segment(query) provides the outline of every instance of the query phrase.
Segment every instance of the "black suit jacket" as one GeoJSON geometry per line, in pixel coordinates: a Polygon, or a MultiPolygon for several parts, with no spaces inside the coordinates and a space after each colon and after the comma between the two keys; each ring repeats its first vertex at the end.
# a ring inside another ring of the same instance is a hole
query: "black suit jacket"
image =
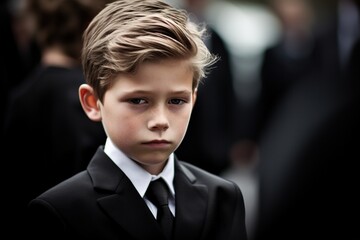
{"type": "MultiPolygon", "coordinates": [[[[37,239],[159,239],[165,239],[155,219],[148,208],[145,202],[127,177],[108,157],[101,148],[99,148],[86,170],[59,184],[30,202],[29,207],[29,221],[32,236],[37,239]]],[[[175,164],[175,175],[174,182],[176,194],[176,215],[174,224],[174,239],[184,239],[188,240],[195,239],[219,239],[223,240],[230,239],[239,240],[246,239],[244,203],[242,194],[237,185],[176,159],[175,164]]]]}

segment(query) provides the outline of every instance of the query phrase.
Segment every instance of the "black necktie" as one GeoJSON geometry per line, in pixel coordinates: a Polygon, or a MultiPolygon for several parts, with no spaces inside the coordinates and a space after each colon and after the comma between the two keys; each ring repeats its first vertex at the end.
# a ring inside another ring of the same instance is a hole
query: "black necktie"
{"type": "Polygon", "coordinates": [[[173,218],[174,218],[168,206],[169,190],[165,182],[161,179],[161,178],[151,182],[147,190],[146,195],[149,200],[157,207],[157,218],[156,216],[157,221],[162,229],[167,239],[171,239],[173,223],[173,218]]]}

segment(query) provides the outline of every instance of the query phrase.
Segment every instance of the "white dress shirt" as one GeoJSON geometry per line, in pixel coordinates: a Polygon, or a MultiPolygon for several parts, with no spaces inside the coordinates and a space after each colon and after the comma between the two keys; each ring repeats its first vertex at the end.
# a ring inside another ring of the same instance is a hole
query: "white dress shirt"
{"type": "Polygon", "coordinates": [[[165,181],[169,188],[170,189],[171,197],[169,200],[169,207],[171,212],[175,217],[175,192],[173,184],[174,174],[174,154],[172,153],[169,158],[162,172],[158,175],[152,175],[141,167],[131,159],[124,154],[121,150],[114,145],[110,138],[107,138],[104,149],[104,151],[110,158],[125,174],[130,180],[140,195],[145,201],[155,218],[157,213],[157,209],[145,196],[146,191],[151,181],[161,178],[165,181]]]}

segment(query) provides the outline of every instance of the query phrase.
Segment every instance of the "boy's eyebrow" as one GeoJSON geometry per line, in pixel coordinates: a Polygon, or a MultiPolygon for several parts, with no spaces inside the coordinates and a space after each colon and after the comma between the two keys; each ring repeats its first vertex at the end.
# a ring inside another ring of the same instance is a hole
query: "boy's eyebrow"
{"type": "Polygon", "coordinates": [[[173,91],[172,93],[177,94],[191,94],[192,92],[193,91],[185,90],[181,90],[177,91],[173,91]]]}
{"type": "MultiPolygon", "coordinates": [[[[124,94],[135,94],[133,93],[142,94],[148,94],[154,92],[151,90],[135,90],[131,91],[131,90],[129,91],[123,91],[124,94]]],[[[174,91],[169,91],[173,94],[191,94],[192,92],[193,91],[185,90],[180,90],[176,91],[176,90],[174,91]]]]}

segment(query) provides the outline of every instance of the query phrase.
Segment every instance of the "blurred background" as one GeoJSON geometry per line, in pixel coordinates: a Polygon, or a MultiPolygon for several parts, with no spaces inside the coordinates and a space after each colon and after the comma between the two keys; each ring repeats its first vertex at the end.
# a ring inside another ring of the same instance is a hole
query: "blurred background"
{"type": "MultiPolygon", "coordinates": [[[[356,224],[352,219],[358,219],[358,176],[356,163],[359,159],[359,50],[360,22],[358,0],[255,0],[251,1],[233,0],[166,0],[171,4],[189,11],[193,20],[207,25],[211,31],[206,40],[209,48],[220,57],[219,63],[200,87],[195,111],[183,143],[177,151],[180,159],[191,162],[215,174],[236,182],[243,191],[246,210],[246,221],[250,240],[270,239],[325,239],[330,237],[341,239],[360,239],[356,224]]],[[[11,0],[1,2],[1,30],[6,42],[1,53],[1,97],[6,104],[8,95],[32,70],[39,58],[33,39],[34,27],[23,12],[24,0],[11,0]]]]}

